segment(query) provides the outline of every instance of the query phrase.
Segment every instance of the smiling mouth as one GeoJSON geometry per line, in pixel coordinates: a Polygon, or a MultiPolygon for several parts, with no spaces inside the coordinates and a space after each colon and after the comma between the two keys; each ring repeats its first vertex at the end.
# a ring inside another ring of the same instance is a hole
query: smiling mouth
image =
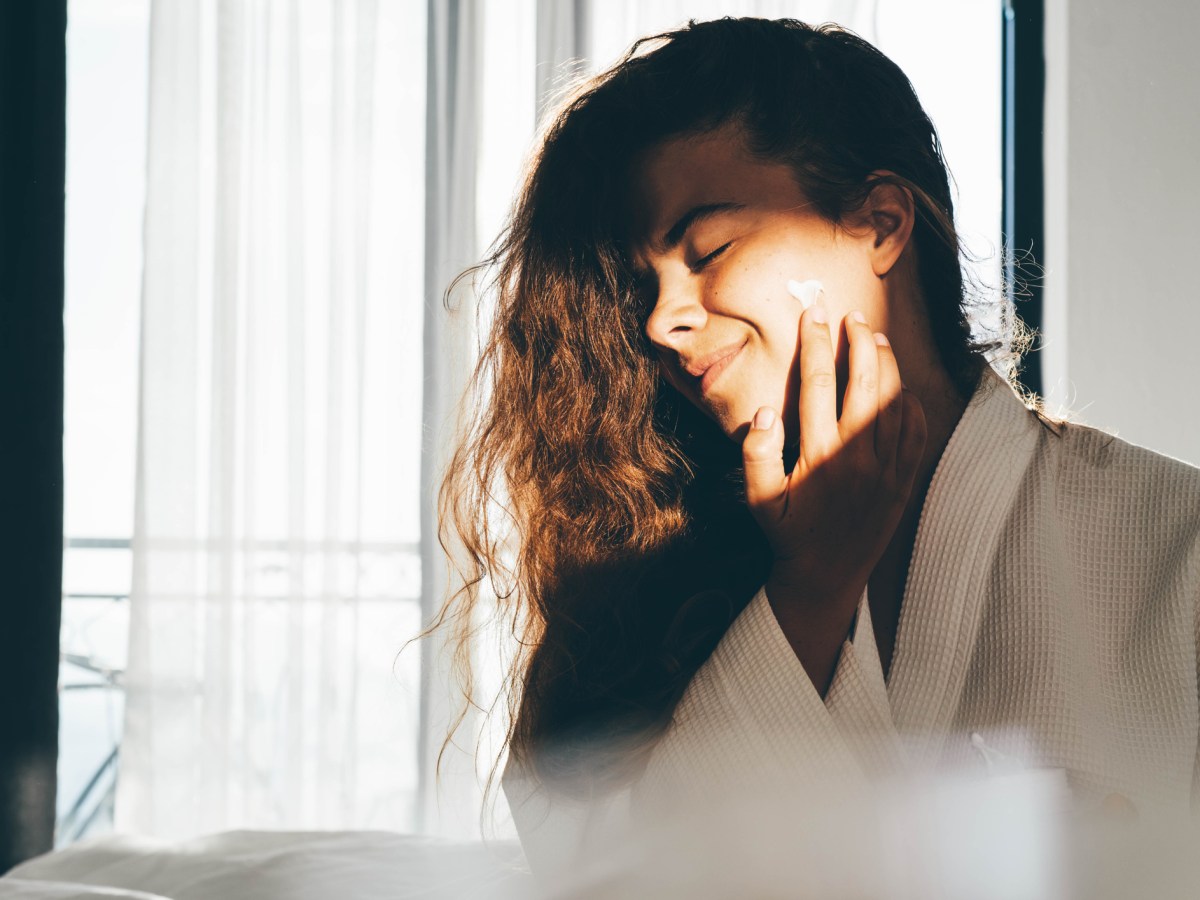
{"type": "Polygon", "coordinates": [[[744,347],[745,342],[729,354],[708,367],[699,381],[698,388],[701,397],[706,397],[712,390],[717,381],[744,347]]]}

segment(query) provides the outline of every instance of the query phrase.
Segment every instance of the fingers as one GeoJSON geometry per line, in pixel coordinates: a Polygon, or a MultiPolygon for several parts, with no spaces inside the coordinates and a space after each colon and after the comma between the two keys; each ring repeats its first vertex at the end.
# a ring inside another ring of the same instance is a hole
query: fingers
{"type": "Polygon", "coordinates": [[[782,456],[784,437],[784,430],[778,416],[771,407],[762,407],[757,412],[742,444],[747,504],[754,515],[762,521],[777,520],[782,514],[786,497],[787,479],[782,456]]]}
{"type": "Polygon", "coordinates": [[[800,376],[799,399],[800,439],[800,453],[807,464],[814,465],[832,456],[840,445],[837,414],[836,377],[834,354],[828,323],[828,314],[823,302],[819,300],[801,316],[800,376]]]}
{"type": "Polygon", "coordinates": [[[845,317],[844,321],[849,347],[849,373],[839,426],[839,433],[844,443],[863,448],[868,456],[874,455],[876,422],[880,411],[879,388],[879,349],[874,339],[874,334],[860,311],[855,311],[845,317]]]}
{"type": "Polygon", "coordinates": [[[895,458],[902,424],[903,399],[902,384],[895,356],[885,335],[876,332],[874,339],[877,349],[879,378],[878,393],[878,416],[875,428],[875,452],[879,461],[889,461],[895,458]]]}

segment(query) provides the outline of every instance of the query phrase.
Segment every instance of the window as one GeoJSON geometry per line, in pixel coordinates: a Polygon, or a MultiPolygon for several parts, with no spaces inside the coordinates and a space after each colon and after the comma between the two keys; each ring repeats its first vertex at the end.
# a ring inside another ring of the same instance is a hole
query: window
{"type": "MultiPolygon", "coordinates": [[[[69,6],[66,276],[66,490],[58,830],[59,844],[110,829],[124,709],[122,679],[127,653],[136,447],[150,0],[74,0],[69,6]]],[[[754,14],[840,21],[877,43],[909,76],[938,130],[958,187],[956,215],[967,246],[982,259],[974,275],[983,286],[998,286],[1001,194],[1001,11],[997,3],[954,0],[877,0],[873,2],[666,0],[619,2],[592,3],[584,29],[594,70],[615,60],[633,38],[699,18],[754,14]]],[[[481,249],[498,230],[534,129],[537,2],[486,0],[483,57],[482,136],[479,143],[477,209],[481,249]]],[[[384,248],[399,243],[395,235],[374,230],[372,239],[384,248]]],[[[396,135],[380,130],[376,141],[396,141],[396,135]]],[[[336,0],[309,5],[326,12],[336,0]]],[[[401,8],[385,4],[388,16],[397,16],[401,8]]]]}
{"type": "Polygon", "coordinates": [[[120,681],[126,657],[137,420],[137,371],[144,176],[149,0],[76,0],[69,4],[66,214],[65,538],[60,687],[60,741],[57,842],[66,843],[111,827],[112,801],[124,708],[120,681]]]}

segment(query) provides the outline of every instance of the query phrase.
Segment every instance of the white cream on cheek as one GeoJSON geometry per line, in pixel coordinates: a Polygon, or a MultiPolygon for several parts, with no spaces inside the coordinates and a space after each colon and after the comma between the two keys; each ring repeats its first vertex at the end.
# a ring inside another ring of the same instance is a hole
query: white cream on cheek
{"type": "Polygon", "coordinates": [[[801,302],[802,306],[806,310],[814,303],[819,295],[824,293],[824,288],[821,281],[813,279],[802,282],[789,280],[786,286],[789,294],[801,302]]]}

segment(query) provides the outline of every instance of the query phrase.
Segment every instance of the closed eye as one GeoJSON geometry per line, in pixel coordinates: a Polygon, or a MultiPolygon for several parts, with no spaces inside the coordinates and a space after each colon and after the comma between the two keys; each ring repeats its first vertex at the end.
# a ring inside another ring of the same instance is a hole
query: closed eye
{"type": "Polygon", "coordinates": [[[702,270],[730,247],[733,242],[729,242],[719,247],[700,259],[693,263],[691,268],[694,272],[702,270]]]}

